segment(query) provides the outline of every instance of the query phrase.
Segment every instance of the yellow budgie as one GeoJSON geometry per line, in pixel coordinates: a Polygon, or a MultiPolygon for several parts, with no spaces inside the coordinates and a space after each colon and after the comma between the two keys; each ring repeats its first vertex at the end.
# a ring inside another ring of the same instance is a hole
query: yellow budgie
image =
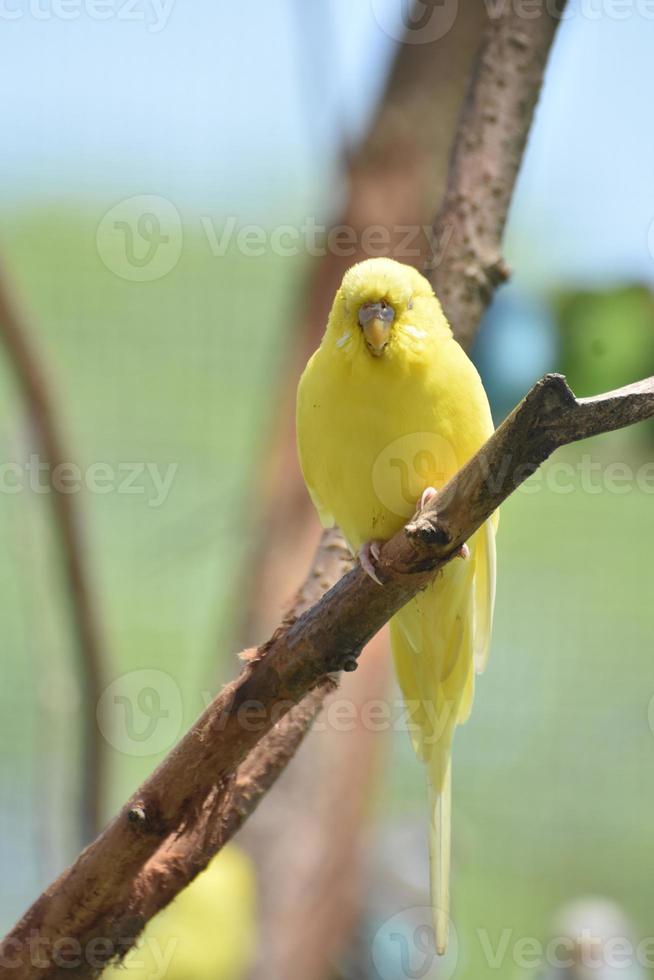
{"type": "MultiPolygon", "coordinates": [[[[379,582],[374,568],[380,543],[396,533],[415,511],[417,498],[422,506],[485,442],[493,430],[490,408],[478,373],[456,340],[428,281],[411,267],[379,257],[362,262],[347,271],[333,304],[322,343],[307,365],[298,388],[297,429],[300,461],[306,484],[325,527],[337,523],[367,572],[379,582]]],[[[428,770],[431,817],[430,849],[432,898],[437,950],[446,949],[449,917],[451,778],[450,753],[454,728],[469,717],[476,672],[485,666],[491,632],[495,589],[495,523],[488,521],[425,590],[393,617],[390,625],[393,654],[400,685],[411,710],[414,748],[428,770]]]]}

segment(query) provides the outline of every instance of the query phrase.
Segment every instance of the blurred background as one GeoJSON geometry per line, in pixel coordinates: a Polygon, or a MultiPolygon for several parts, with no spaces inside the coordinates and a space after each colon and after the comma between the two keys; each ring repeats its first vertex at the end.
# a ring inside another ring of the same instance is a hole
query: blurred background
{"type": "MultiPolygon", "coordinates": [[[[418,264],[437,205],[457,114],[478,35],[478,16],[462,4],[444,38],[406,45],[399,0],[280,0],[244,5],[206,0],[9,1],[2,6],[0,205],[3,332],[0,365],[0,614],[3,630],[0,700],[0,921],[6,929],[159,761],[238,666],[237,650],[266,638],[302,579],[319,531],[293,461],[292,401],[302,363],[318,342],[331,296],[344,269],[358,257],[390,250],[361,243],[361,229],[415,224],[415,251],[400,258],[418,264]],[[70,463],[57,496],[48,486],[53,424],[59,460],[70,463]],[[330,227],[355,228],[355,244],[327,239],[330,227]],[[46,424],[27,404],[36,389],[46,424]]],[[[491,664],[477,688],[475,711],[455,742],[453,916],[456,933],[448,958],[437,964],[422,941],[427,895],[425,786],[404,727],[383,637],[342,692],[357,705],[384,699],[395,721],[376,730],[360,718],[346,731],[328,714],[222,861],[205,899],[224,954],[215,977],[359,978],[544,976],[552,964],[516,948],[526,938],[545,944],[570,905],[613,934],[651,937],[654,784],[654,666],[649,537],[654,528],[654,429],[645,425],[567,449],[506,502],[499,534],[499,587],[491,664]]],[[[563,370],[578,396],[603,391],[654,373],[654,127],[649,125],[654,21],[646,4],[578,1],[559,30],[510,215],[504,251],[514,275],[486,315],[474,352],[498,422],[544,371],[563,370]]],[[[647,975],[654,956],[647,962],[630,962],[631,976],[647,975]]]]}

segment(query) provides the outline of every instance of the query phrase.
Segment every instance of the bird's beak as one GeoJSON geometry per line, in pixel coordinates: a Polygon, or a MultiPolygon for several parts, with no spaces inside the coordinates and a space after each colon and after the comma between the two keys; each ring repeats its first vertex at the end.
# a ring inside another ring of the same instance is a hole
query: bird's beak
{"type": "Polygon", "coordinates": [[[360,307],[358,315],[359,323],[363,331],[367,346],[373,356],[381,356],[388,342],[391,328],[395,315],[395,310],[385,301],[374,303],[366,303],[360,307]]]}

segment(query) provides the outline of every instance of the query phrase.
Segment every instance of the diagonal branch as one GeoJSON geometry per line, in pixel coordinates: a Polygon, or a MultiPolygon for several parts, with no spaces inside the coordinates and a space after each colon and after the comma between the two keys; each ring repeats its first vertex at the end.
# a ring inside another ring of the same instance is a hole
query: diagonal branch
{"type": "MultiPolygon", "coordinates": [[[[436,545],[440,559],[453,548],[458,548],[518,486],[528,478],[557,448],[602,433],[626,427],[654,416],[654,377],[592,398],[576,399],[562,374],[549,374],[534,386],[523,401],[510,415],[481,450],[468,462],[437,498],[433,507],[426,510],[407,526],[407,536],[415,542],[436,545]]],[[[390,553],[387,560],[402,568],[403,555],[390,553]]],[[[424,567],[430,567],[434,554],[429,550],[425,556],[424,567]]],[[[421,566],[410,560],[408,566],[412,570],[421,566]]]]}
{"type": "MultiPolygon", "coordinates": [[[[299,748],[329,693],[336,687],[337,679],[328,674],[263,737],[238,768],[227,793],[217,786],[214,796],[204,808],[192,833],[177,837],[163,845],[132,884],[127,901],[128,907],[137,909],[130,933],[123,936],[123,950],[129,948],[145,923],[203,870],[214,856],[237,832],[284,770],[299,748]]],[[[315,554],[311,568],[286,618],[291,622],[318,601],[330,583],[339,579],[351,566],[352,559],[339,533],[332,529],[326,532],[315,554]]]]}
{"type": "Polygon", "coordinates": [[[225,688],[103,833],[27,912],[3,943],[0,960],[8,977],[23,978],[56,976],[57,970],[50,959],[56,941],[65,937],[86,950],[94,939],[105,939],[101,949],[95,943],[96,961],[124,948],[125,934],[131,935],[134,918],[143,918],[146,895],[130,905],[130,886],[165,841],[174,847],[175,835],[194,833],[204,809],[212,806],[218,792],[232,785],[239,765],[284,715],[335,671],[355,669],[358,653],[383,624],[424,586],[489,516],[559,446],[654,417],[654,377],[597,398],[576,400],[561,375],[547,375],[532,390],[485,445],[440,492],[434,503],[382,547],[380,566],[385,584],[381,589],[356,565],[324,597],[293,622],[285,622],[253,655],[237,679],[225,688]],[[39,936],[40,959],[37,966],[29,948],[35,934],[39,936]]]}

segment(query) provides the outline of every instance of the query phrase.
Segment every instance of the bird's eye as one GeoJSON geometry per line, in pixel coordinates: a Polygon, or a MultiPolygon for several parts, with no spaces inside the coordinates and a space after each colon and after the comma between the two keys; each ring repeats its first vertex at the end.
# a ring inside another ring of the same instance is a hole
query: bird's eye
{"type": "Polygon", "coordinates": [[[413,309],[413,304],[414,306],[413,300],[412,298],[408,301],[407,305],[407,309],[409,310],[413,309]]]}

